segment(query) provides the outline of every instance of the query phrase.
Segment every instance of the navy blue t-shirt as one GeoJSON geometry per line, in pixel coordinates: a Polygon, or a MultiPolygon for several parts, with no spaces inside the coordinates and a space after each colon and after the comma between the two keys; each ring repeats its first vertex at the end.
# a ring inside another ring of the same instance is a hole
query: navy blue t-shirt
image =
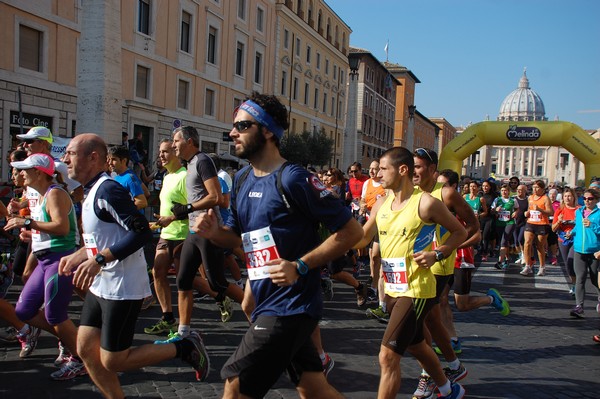
{"type": "MultiPolygon", "coordinates": [[[[330,231],[335,232],[346,224],[352,217],[350,211],[324,187],[317,177],[298,165],[288,165],[284,170],[282,176],[283,190],[292,206],[292,213],[287,209],[277,188],[277,180],[278,170],[262,177],[256,177],[252,169],[238,191],[236,188],[239,176],[245,172],[246,167],[236,174],[231,198],[232,214],[227,225],[239,234],[269,227],[281,258],[293,261],[315,248],[321,243],[318,233],[319,222],[323,223],[330,231]]],[[[320,268],[312,268],[307,275],[299,278],[296,283],[288,287],[279,287],[268,278],[250,281],[256,307],[252,315],[253,322],[258,315],[285,316],[305,313],[315,318],[320,318],[322,313],[322,296],[320,282],[320,268]]]]}

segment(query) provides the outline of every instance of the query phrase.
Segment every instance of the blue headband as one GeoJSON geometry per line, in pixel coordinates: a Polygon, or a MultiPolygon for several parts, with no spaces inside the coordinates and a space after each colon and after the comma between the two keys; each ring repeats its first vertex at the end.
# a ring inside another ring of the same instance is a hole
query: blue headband
{"type": "Polygon", "coordinates": [[[279,140],[283,137],[284,129],[276,123],[270,115],[264,111],[264,109],[254,102],[250,100],[246,100],[238,109],[243,110],[250,114],[257,122],[264,126],[275,135],[279,140]]]}

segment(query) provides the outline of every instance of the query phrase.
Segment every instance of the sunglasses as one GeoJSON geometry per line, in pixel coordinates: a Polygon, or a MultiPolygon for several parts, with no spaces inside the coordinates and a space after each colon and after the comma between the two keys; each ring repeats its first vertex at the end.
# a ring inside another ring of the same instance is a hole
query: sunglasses
{"type": "Polygon", "coordinates": [[[24,142],[25,143],[29,145],[30,145],[35,142],[39,140],[33,139],[25,139],[24,142]]]}
{"type": "Polygon", "coordinates": [[[358,173],[358,170],[350,170],[350,173],[358,173]]]}
{"type": "Polygon", "coordinates": [[[584,197],[584,199],[583,197],[584,201],[592,201],[597,199],[594,197],[584,197]]]}
{"type": "Polygon", "coordinates": [[[233,123],[233,126],[237,131],[241,133],[247,130],[253,125],[259,125],[259,123],[252,121],[246,120],[242,120],[244,121],[238,121],[233,123]]]}
{"type": "Polygon", "coordinates": [[[432,156],[428,150],[424,148],[417,148],[415,151],[415,152],[418,156],[422,158],[425,157],[429,158],[430,162],[434,164],[437,164],[437,158],[434,162],[434,158],[433,160],[432,156]]]}
{"type": "Polygon", "coordinates": [[[329,177],[333,175],[331,173],[327,173],[326,172],[325,176],[329,177]]]}

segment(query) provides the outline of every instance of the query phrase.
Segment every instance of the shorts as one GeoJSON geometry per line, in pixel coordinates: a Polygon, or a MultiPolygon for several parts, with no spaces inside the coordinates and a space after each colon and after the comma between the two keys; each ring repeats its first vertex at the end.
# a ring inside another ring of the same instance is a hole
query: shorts
{"type": "Polygon", "coordinates": [[[434,303],[434,304],[438,304],[439,302],[440,297],[445,287],[447,286],[452,275],[434,275],[436,280],[436,295],[434,299],[433,297],[434,303]]]}
{"type": "Polygon", "coordinates": [[[402,297],[394,298],[386,295],[385,299],[390,318],[382,340],[382,345],[388,348],[398,354],[402,356],[408,347],[419,343],[424,340],[423,327],[424,319],[434,305],[434,298],[422,299],[406,297],[402,297]]]}
{"type": "Polygon", "coordinates": [[[86,295],[81,313],[80,322],[80,326],[88,326],[97,328],[101,330],[101,341],[100,345],[102,349],[112,352],[120,352],[131,347],[134,336],[136,322],[142,305],[143,299],[137,300],[110,300],[101,298],[96,296],[89,291],[86,295]]]}
{"type": "Polygon", "coordinates": [[[156,250],[167,250],[168,252],[169,258],[174,259],[178,259],[180,258],[184,240],[169,240],[160,238],[156,246],[156,250]]]}
{"type": "Polygon", "coordinates": [[[549,230],[548,235],[548,239],[547,241],[548,245],[554,245],[558,244],[558,238],[557,234],[550,229],[549,230]]]}
{"type": "Polygon", "coordinates": [[[337,274],[347,268],[353,267],[353,256],[351,252],[346,254],[339,258],[335,259],[327,264],[327,269],[331,275],[337,274]]]}
{"type": "Polygon", "coordinates": [[[201,263],[203,264],[207,279],[211,289],[220,295],[224,295],[225,290],[230,286],[225,276],[224,269],[224,256],[223,249],[215,245],[209,240],[190,233],[184,241],[181,253],[180,262],[180,266],[176,281],[177,285],[179,291],[191,291],[194,279],[201,263]]]}
{"type": "Polygon", "coordinates": [[[455,268],[454,273],[454,293],[458,295],[468,295],[470,292],[472,281],[472,277],[474,268],[455,268]]]}
{"type": "Polygon", "coordinates": [[[316,349],[312,342],[311,336],[319,321],[304,314],[289,316],[280,317],[270,316],[259,316],[247,331],[235,352],[227,361],[221,371],[221,378],[226,379],[235,377],[239,378],[240,393],[249,397],[263,398],[285,370],[294,384],[298,385],[303,372],[323,372],[322,364],[316,349]]]}
{"type": "Polygon", "coordinates": [[[533,233],[537,236],[543,235],[547,235],[550,227],[549,225],[540,225],[536,224],[526,223],[525,228],[525,232],[529,232],[533,233]]]}

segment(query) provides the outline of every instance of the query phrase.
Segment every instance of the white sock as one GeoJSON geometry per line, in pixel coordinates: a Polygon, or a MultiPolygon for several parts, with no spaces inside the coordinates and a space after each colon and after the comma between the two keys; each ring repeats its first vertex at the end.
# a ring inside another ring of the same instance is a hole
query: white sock
{"type": "Polygon", "coordinates": [[[386,312],[387,312],[387,307],[385,302],[384,301],[380,301],[379,304],[383,311],[386,312]]]}
{"type": "Polygon", "coordinates": [[[191,326],[189,325],[184,325],[180,324],[178,328],[178,334],[183,337],[188,337],[186,336],[190,335],[191,330],[191,326]]]}
{"type": "Polygon", "coordinates": [[[325,352],[323,352],[319,354],[319,356],[322,362],[324,362],[326,360],[326,356],[325,352]]]}
{"type": "Polygon", "coordinates": [[[457,370],[460,366],[460,360],[458,358],[453,361],[448,363],[449,368],[452,370],[457,370]]]}
{"type": "Polygon", "coordinates": [[[421,374],[423,376],[429,377],[429,375],[425,369],[422,369],[421,374]]]}
{"type": "Polygon", "coordinates": [[[450,394],[451,392],[451,384],[449,380],[446,380],[446,383],[443,385],[438,387],[438,389],[442,396],[446,396],[450,394]]]}

